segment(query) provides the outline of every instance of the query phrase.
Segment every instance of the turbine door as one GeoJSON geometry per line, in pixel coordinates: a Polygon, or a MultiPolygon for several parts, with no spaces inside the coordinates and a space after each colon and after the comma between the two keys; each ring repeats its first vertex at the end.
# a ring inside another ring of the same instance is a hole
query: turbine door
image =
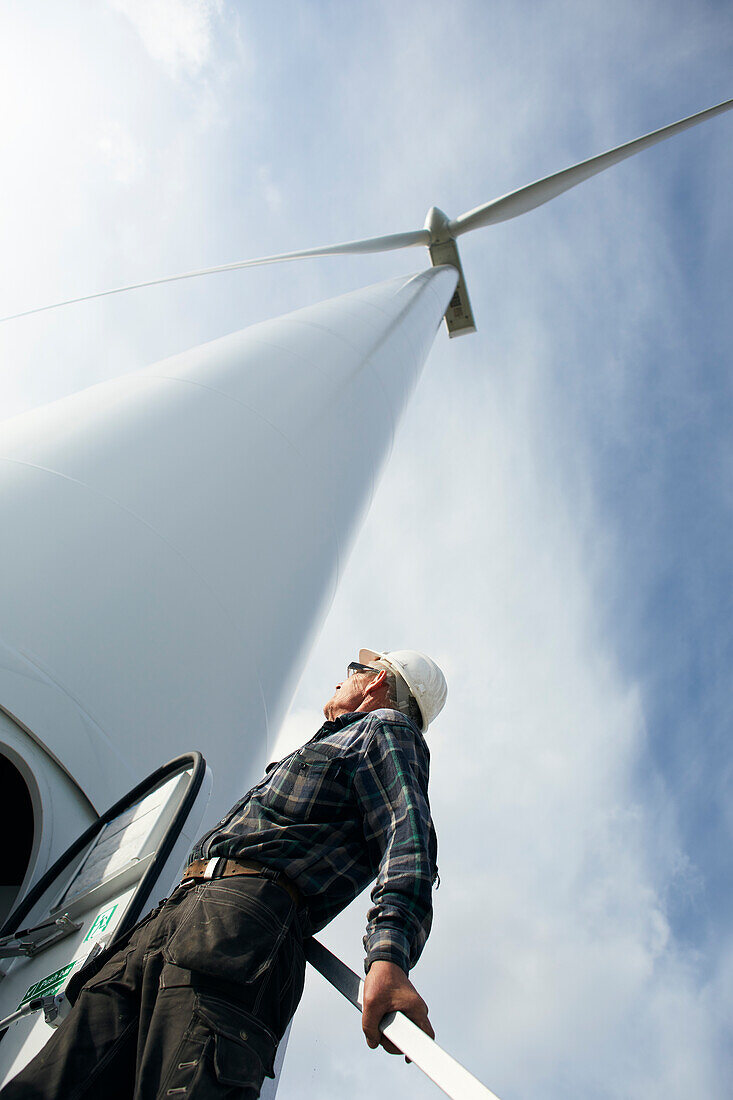
{"type": "Polygon", "coordinates": [[[20,1071],[43,1046],[69,1006],[62,994],[69,980],[91,956],[129,930],[155,899],[168,893],[176,881],[188,851],[194,843],[209,800],[212,776],[200,753],[189,753],[158,769],[91,824],[41,878],[16,907],[0,931],[0,1020],[19,1015],[4,1031],[0,1048],[0,1085],[20,1071]]]}
{"type": "Polygon", "coordinates": [[[57,853],[64,849],[98,817],[96,811],[81,789],[41,743],[7,713],[0,708],[0,833],[6,840],[7,855],[0,869],[0,928],[18,902],[49,867],[57,853]]]}

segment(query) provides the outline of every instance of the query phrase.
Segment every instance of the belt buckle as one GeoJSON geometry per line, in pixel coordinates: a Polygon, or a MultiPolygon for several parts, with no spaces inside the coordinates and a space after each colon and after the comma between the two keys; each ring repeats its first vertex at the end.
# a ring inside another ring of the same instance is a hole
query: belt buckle
{"type": "Polygon", "coordinates": [[[204,880],[210,880],[216,877],[216,873],[218,869],[218,865],[222,862],[224,857],[216,857],[208,860],[202,876],[204,880]]]}

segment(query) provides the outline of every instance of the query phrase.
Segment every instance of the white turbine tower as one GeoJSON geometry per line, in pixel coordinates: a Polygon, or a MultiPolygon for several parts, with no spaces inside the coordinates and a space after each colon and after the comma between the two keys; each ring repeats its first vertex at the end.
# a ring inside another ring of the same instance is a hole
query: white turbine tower
{"type": "MultiPolygon", "coordinates": [[[[266,322],[7,421],[0,436],[0,755],[6,791],[19,799],[26,859],[7,901],[19,903],[4,932],[34,922],[43,928],[26,937],[31,949],[1,948],[12,961],[0,990],[0,1018],[43,994],[56,994],[96,941],[121,929],[156,890],[166,894],[195,835],[227,808],[263,765],[268,742],[277,732],[314,633],[322,621],[406,405],[443,316],[451,336],[476,330],[457,249],[459,236],[527,212],[635,153],[733,107],[732,99],[452,218],[433,207],[420,230],[249,260],[148,281],[25,311],[14,317],[160,283],[280,261],[426,246],[433,266],[266,322]],[[148,772],[192,749],[205,754],[209,779],[186,793],[187,776],[202,776],[188,759],[157,793],[117,808],[96,841],[90,832],[80,854],[29,898],[29,892],[75,836],[148,772]]],[[[41,1017],[14,1022],[0,1047],[0,1077],[15,1073],[51,1034],[41,1017]]]]}

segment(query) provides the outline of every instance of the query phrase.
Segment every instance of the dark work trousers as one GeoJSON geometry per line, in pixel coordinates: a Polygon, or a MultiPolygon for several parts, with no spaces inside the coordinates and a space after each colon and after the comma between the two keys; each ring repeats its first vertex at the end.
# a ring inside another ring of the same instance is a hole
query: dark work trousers
{"type": "Polygon", "coordinates": [[[2,1100],[74,1100],[93,1097],[102,1100],[133,1100],[233,1098],[256,1100],[265,1075],[272,1076],[276,1047],[302,995],[305,968],[301,928],[295,904],[287,892],[268,878],[242,875],[180,887],[123,939],[121,944],[96,959],[70,1013],[39,1054],[1,1091],[2,1100]]]}

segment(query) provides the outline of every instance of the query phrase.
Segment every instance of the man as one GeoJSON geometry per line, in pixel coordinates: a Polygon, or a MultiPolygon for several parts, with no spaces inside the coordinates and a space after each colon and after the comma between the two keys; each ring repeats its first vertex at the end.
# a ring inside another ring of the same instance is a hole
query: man
{"type": "Polygon", "coordinates": [[[401,1010],[433,1038],[427,1007],[407,977],[428,938],[432,916],[431,888],[436,875],[436,841],[427,798],[429,755],[422,735],[445,703],[446,683],[435,661],[415,651],[377,652],[363,649],[324,707],[325,724],[304,747],[268,767],[266,775],[194,846],[181,885],[134,929],[69,983],[72,1012],[39,1054],[1,1093],[5,1100],[96,1097],[143,1100],[167,1097],[256,1099],[265,1075],[272,1076],[275,1051],[302,994],[304,975],[303,938],[321,929],[376,877],[364,943],[366,951],[362,1026],[368,1045],[399,1053],[379,1032],[379,1023],[389,1011],[401,1010]]]}

